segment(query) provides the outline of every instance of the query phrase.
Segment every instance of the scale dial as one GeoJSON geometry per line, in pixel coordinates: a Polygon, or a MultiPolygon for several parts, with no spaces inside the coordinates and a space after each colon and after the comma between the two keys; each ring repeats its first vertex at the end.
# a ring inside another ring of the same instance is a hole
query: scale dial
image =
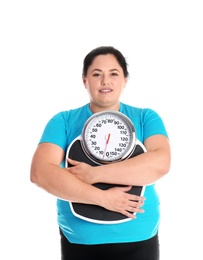
{"type": "Polygon", "coordinates": [[[136,140],[135,129],[133,124],[129,118],[120,112],[116,111],[103,111],[94,114],[87,120],[83,128],[81,141],[83,149],[87,156],[91,159],[97,162],[104,163],[108,163],[123,160],[129,157],[134,150],[136,145],[136,140]]]}

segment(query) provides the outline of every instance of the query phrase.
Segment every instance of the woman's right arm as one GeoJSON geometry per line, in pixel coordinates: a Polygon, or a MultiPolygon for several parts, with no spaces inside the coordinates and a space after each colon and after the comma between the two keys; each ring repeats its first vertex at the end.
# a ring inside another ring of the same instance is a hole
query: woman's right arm
{"type": "Polygon", "coordinates": [[[101,206],[109,210],[115,211],[125,215],[134,219],[135,215],[128,212],[143,212],[140,208],[143,204],[142,199],[134,195],[126,193],[129,187],[121,188],[113,188],[106,191],[101,190],[95,187],[80,180],[69,172],[67,168],[61,168],[60,165],[65,155],[63,149],[58,146],[54,144],[48,143],[42,143],[38,145],[38,146],[33,156],[31,165],[30,174],[30,178],[31,182],[35,184],[49,193],[61,199],[68,201],[97,205],[101,206]],[[140,202],[137,202],[138,198],[140,202]]]}

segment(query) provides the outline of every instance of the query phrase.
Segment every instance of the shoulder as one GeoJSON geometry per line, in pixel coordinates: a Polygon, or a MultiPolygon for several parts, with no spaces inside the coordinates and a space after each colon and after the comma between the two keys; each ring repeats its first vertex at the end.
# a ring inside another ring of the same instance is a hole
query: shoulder
{"type": "Polygon", "coordinates": [[[137,107],[130,105],[122,103],[121,102],[120,111],[123,113],[127,115],[131,118],[138,117],[141,119],[143,119],[147,116],[150,115],[157,114],[153,109],[149,108],[145,108],[137,107]]]}
{"type": "Polygon", "coordinates": [[[86,113],[88,106],[88,104],[84,104],[86,105],[80,107],[67,110],[61,111],[52,116],[53,117],[49,120],[52,121],[56,121],[61,120],[59,121],[63,120],[64,122],[69,120],[69,118],[74,118],[86,113]]]}
{"type": "Polygon", "coordinates": [[[144,140],[150,136],[160,134],[164,135],[168,137],[164,123],[161,117],[156,111],[151,108],[144,108],[136,107],[122,103],[121,106],[121,112],[122,112],[128,116],[132,121],[134,124],[139,134],[139,130],[142,133],[140,137],[140,138],[144,140]]]}

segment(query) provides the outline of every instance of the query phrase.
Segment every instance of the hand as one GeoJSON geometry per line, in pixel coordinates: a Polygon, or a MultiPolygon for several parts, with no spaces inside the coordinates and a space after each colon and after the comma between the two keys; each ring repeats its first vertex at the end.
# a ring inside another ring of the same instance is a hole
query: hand
{"type": "Polygon", "coordinates": [[[73,166],[68,168],[68,171],[76,177],[86,183],[91,184],[95,183],[94,179],[95,175],[94,176],[93,166],[90,165],[83,162],[81,162],[68,158],[67,161],[73,166]]]}
{"type": "MultiPolygon", "coordinates": [[[[145,197],[139,196],[132,194],[126,193],[133,187],[131,186],[125,186],[123,187],[118,186],[102,191],[104,192],[104,196],[102,196],[102,200],[97,204],[109,210],[120,213],[129,218],[135,219],[137,217],[132,213],[142,213],[145,211],[141,208],[144,204],[145,197]]],[[[67,169],[71,174],[72,174],[84,182],[88,183],[89,184],[93,184],[97,182],[94,179],[95,174],[94,173],[94,167],[88,164],[74,160],[68,158],[67,161],[73,166],[67,169]]]]}
{"type": "Polygon", "coordinates": [[[126,186],[124,187],[114,187],[104,191],[105,193],[104,199],[102,203],[103,203],[103,207],[109,210],[117,212],[122,214],[129,218],[135,219],[137,217],[132,213],[142,213],[145,211],[141,208],[144,204],[145,197],[135,195],[127,193],[132,187],[133,186],[126,186]]]}

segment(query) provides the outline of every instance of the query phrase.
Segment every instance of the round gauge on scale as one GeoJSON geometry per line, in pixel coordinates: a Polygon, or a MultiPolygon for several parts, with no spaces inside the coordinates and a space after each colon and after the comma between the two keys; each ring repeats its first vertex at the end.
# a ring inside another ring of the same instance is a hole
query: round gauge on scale
{"type": "Polygon", "coordinates": [[[136,140],[135,129],[133,124],[129,118],[120,112],[116,111],[104,111],[93,114],[87,121],[84,126],[82,133],[81,143],[84,151],[89,158],[95,161],[103,163],[107,163],[124,160],[130,156],[134,150],[136,145],[136,140]]]}

